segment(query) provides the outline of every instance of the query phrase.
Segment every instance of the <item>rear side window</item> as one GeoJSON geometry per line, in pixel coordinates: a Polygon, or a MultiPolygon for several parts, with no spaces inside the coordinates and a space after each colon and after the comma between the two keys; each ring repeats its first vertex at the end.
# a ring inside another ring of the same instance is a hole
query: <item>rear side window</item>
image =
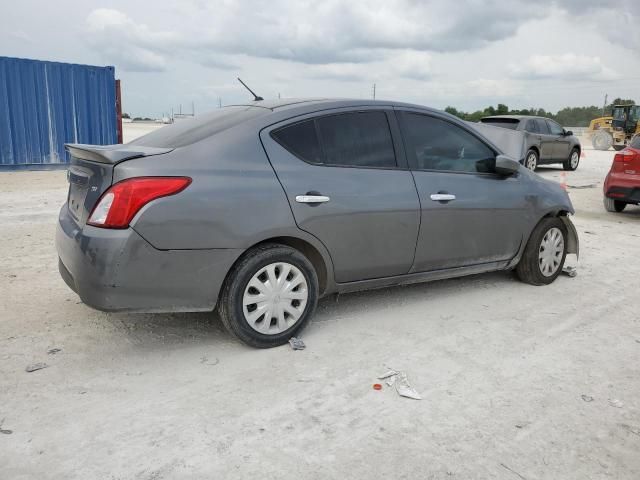
{"type": "Polygon", "coordinates": [[[519,120],[515,119],[507,118],[485,118],[481,119],[481,123],[499,127],[515,130],[517,129],[519,124],[519,120]]]}
{"type": "Polygon", "coordinates": [[[397,166],[393,144],[386,113],[377,111],[370,112],[358,112],[324,116],[282,128],[272,133],[273,138],[285,148],[298,157],[307,162],[332,166],[388,168],[397,166]]]}
{"type": "Polygon", "coordinates": [[[637,135],[633,137],[630,144],[631,147],[636,149],[640,149],[640,135],[637,135]]]}
{"type": "Polygon", "coordinates": [[[525,130],[529,132],[535,133],[539,133],[535,120],[528,120],[526,124],[525,130]]]}
{"type": "Polygon", "coordinates": [[[550,132],[546,122],[544,119],[535,119],[535,122],[538,129],[538,132],[542,134],[550,134],[550,132]]]}
{"type": "Polygon", "coordinates": [[[165,148],[177,148],[192,144],[249,120],[269,112],[267,109],[250,106],[231,106],[215,110],[192,119],[183,119],[141,137],[131,142],[132,145],[165,148]]]}
{"type": "Polygon", "coordinates": [[[425,115],[404,112],[400,117],[403,136],[406,144],[409,161],[412,168],[423,170],[434,170],[464,172],[491,172],[491,164],[495,157],[495,152],[475,136],[458,126],[440,119],[425,115]]]}
{"type": "Polygon", "coordinates": [[[314,120],[309,120],[286,127],[272,133],[273,138],[285,148],[293,154],[305,161],[311,163],[323,163],[323,158],[321,149],[314,120]]]}

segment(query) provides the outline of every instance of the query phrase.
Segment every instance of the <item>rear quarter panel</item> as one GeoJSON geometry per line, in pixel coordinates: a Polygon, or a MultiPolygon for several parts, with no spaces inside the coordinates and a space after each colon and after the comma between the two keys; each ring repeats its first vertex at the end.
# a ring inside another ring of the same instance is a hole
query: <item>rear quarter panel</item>
{"type": "Polygon", "coordinates": [[[249,128],[235,128],[186,147],[179,148],[168,154],[124,162],[116,167],[114,173],[114,182],[131,177],[152,175],[157,176],[188,176],[192,178],[192,184],[178,195],[162,198],[152,202],[143,208],[132,221],[132,227],[157,249],[195,249],[246,248],[263,239],[293,232],[296,228],[291,211],[283,191],[265,155],[256,130],[249,128]]]}

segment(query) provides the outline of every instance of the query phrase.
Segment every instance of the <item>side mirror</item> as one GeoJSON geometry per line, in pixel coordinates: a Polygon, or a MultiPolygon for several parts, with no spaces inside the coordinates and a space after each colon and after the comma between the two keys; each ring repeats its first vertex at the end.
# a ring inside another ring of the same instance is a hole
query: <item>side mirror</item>
{"type": "Polygon", "coordinates": [[[507,176],[513,175],[519,171],[520,164],[509,157],[505,155],[497,155],[495,161],[495,165],[494,170],[496,174],[507,176]]]}
{"type": "Polygon", "coordinates": [[[573,132],[569,130],[564,130],[563,128],[563,136],[572,136],[573,134],[573,132]]]}

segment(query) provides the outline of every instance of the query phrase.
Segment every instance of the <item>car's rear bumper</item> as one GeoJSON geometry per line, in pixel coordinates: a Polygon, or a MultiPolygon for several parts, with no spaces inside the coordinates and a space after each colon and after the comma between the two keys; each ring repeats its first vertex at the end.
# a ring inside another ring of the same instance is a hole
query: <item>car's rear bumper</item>
{"type": "Polygon", "coordinates": [[[81,228],[71,217],[65,203],[60,212],[56,235],[60,274],[66,283],[77,293],[85,304],[102,311],[134,311],[155,312],[212,310],[216,304],[218,294],[227,272],[243,250],[233,249],[181,250],[157,250],[132,229],[114,230],[98,228],[87,225],[81,228]]]}
{"type": "Polygon", "coordinates": [[[609,198],[629,203],[640,203],[640,175],[634,175],[610,172],[605,179],[604,188],[604,195],[609,198]]]}

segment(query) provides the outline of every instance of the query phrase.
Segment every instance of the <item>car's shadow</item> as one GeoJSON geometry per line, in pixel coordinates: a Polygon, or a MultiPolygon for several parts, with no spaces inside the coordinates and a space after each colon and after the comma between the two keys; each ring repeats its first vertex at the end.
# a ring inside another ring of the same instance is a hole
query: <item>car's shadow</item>
{"type": "MultiPolygon", "coordinates": [[[[384,309],[394,305],[411,310],[412,306],[425,306],[431,299],[447,297],[451,300],[451,315],[455,313],[456,307],[470,291],[499,289],[501,285],[517,282],[512,272],[496,272],[454,279],[385,288],[339,295],[330,295],[321,299],[309,329],[327,322],[348,321],[348,317],[384,309]]],[[[204,345],[217,349],[249,349],[232,337],[225,329],[216,312],[198,313],[144,314],[122,313],[112,313],[107,315],[107,319],[120,335],[124,335],[131,346],[137,349],[156,349],[161,346],[177,348],[189,346],[204,345]]],[[[487,300],[488,309],[492,300],[487,300]]]]}

